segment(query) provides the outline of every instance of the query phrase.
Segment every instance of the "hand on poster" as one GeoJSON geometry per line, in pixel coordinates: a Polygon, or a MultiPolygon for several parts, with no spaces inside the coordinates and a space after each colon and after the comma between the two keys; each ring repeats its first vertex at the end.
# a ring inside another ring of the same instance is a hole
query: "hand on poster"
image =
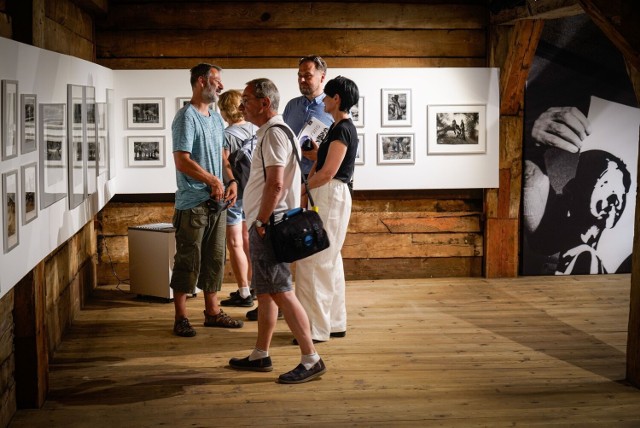
{"type": "Polygon", "coordinates": [[[589,120],[580,110],[575,107],[551,107],[541,114],[534,123],[532,130],[532,136],[537,144],[551,147],[555,147],[572,153],[576,153],[581,149],[584,139],[591,134],[591,126],[589,120]]]}

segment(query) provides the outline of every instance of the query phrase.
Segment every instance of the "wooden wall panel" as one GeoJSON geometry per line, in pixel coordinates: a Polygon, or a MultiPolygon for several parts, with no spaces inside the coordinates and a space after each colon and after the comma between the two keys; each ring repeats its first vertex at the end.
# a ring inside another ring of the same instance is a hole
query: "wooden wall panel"
{"type": "Polygon", "coordinates": [[[455,7],[445,4],[395,4],[387,2],[371,2],[367,4],[343,2],[339,5],[329,2],[245,2],[208,3],[184,1],[186,2],[158,3],[150,10],[148,3],[131,3],[124,6],[115,4],[105,19],[99,21],[101,30],[142,30],[146,29],[163,31],[184,29],[189,30],[207,30],[304,29],[311,27],[317,29],[481,29],[485,28],[487,11],[482,4],[455,7]],[[309,25],[308,17],[313,17],[313,24],[309,25]]]}

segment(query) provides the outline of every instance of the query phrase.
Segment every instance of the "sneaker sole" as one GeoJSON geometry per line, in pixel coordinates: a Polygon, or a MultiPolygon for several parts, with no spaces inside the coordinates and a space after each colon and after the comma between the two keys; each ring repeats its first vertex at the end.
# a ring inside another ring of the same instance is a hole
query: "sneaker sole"
{"type": "Polygon", "coordinates": [[[231,364],[229,366],[233,369],[243,371],[265,372],[270,372],[273,370],[273,366],[265,367],[255,367],[235,366],[231,364]]]}
{"type": "Polygon", "coordinates": [[[291,381],[285,380],[279,378],[277,382],[284,384],[298,384],[308,382],[319,377],[325,373],[327,372],[326,368],[321,371],[300,380],[291,381]]]}

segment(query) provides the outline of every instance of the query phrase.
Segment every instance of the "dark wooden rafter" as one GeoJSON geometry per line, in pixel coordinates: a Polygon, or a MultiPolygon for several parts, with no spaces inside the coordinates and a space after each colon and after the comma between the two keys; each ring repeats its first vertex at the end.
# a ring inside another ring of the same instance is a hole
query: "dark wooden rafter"
{"type": "Polygon", "coordinates": [[[512,24],[519,20],[530,19],[554,19],[581,14],[583,11],[577,0],[528,0],[524,5],[504,9],[496,12],[491,15],[491,24],[495,25],[506,24],[512,24]]]}
{"type": "Polygon", "coordinates": [[[535,53],[541,34],[544,23],[542,20],[523,20],[516,23],[513,29],[510,39],[510,48],[504,63],[501,69],[500,92],[500,98],[501,102],[500,111],[501,115],[512,115],[517,114],[522,110],[524,97],[524,90],[526,81],[535,53]]]}
{"type": "Polygon", "coordinates": [[[579,3],[592,20],[621,52],[624,56],[627,62],[631,64],[636,70],[640,70],[640,27],[638,24],[640,21],[640,3],[636,0],[578,0],[579,3]]]}

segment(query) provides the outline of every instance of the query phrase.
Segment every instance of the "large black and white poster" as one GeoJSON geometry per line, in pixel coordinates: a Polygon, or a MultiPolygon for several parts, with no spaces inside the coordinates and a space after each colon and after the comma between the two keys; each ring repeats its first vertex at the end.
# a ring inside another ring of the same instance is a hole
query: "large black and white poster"
{"type": "Polygon", "coordinates": [[[547,21],[527,83],[525,98],[525,121],[522,208],[522,275],[619,273],[630,272],[634,227],[640,111],[621,55],[586,15],[547,21]]]}

